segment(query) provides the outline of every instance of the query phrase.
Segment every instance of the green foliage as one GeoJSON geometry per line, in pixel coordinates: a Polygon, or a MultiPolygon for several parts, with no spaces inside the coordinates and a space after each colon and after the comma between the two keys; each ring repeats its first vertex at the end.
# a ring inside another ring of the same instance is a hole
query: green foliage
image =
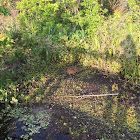
{"type": "Polygon", "coordinates": [[[84,60],[83,56],[83,50],[82,53],[80,48],[82,48],[89,51],[85,52],[84,51],[84,56],[87,52],[91,54],[95,58],[93,62],[87,62],[90,60],[85,60],[86,63],[97,63],[100,67],[104,68],[108,65],[110,65],[111,71],[115,72],[124,71],[124,69],[128,69],[128,65],[124,64],[124,62],[129,62],[126,57],[122,63],[121,53],[122,47],[121,42],[123,42],[128,34],[132,35],[134,41],[131,45],[135,46],[135,54],[132,50],[133,55],[137,55],[131,65],[135,70],[135,72],[130,70],[122,73],[127,76],[129,72],[131,77],[137,77],[138,69],[137,58],[139,54],[138,49],[139,51],[139,39],[139,25],[138,27],[139,19],[139,10],[138,6],[134,0],[129,0],[129,8],[127,4],[118,0],[118,3],[114,1],[110,1],[110,5],[107,5],[103,8],[101,8],[102,5],[98,4],[98,1],[84,0],[80,2],[75,0],[73,1],[68,0],[64,1],[56,1],[54,2],[45,0],[40,2],[33,0],[29,1],[27,0],[23,0],[16,5],[20,11],[19,18],[22,28],[29,32],[34,34],[38,36],[40,35],[48,40],[52,40],[55,43],[59,43],[66,46],[65,54],[63,51],[56,51],[50,50],[48,46],[47,48],[42,45],[38,48],[36,47],[32,49],[33,53],[36,49],[36,59],[39,61],[53,62],[57,60],[60,61],[71,55],[74,60],[80,61],[80,59],[84,60]],[[114,15],[106,20],[105,16],[107,11],[106,8],[110,11],[116,4],[117,8],[120,5],[130,10],[124,16],[119,10],[117,11],[113,10],[114,15]],[[135,30],[135,35],[132,34],[135,30]],[[69,53],[67,56],[67,49],[69,53]],[[131,76],[134,74],[136,76],[131,76]]]}
{"type": "Polygon", "coordinates": [[[82,4],[81,2],[81,6],[85,6],[84,7],[83,9],[85,9],[81,11],[84,15],[82,16],[82,20],[84,24],[83,26],[86,27],[85,32],[87,32],[90,37],[91,32],[92,33],[95,33],[97,30],[97,24],[99,27],[102,23],[102,16],[100,14],[101,10],[100,5],[96,2],[98,1],[94,1],[94,2],[89,0],[85,0],[82,4]]]}
{"type": "Polygon", "coordinates": [[[1,35],[0,36],[0,62],[5,61],[3,60],[7,58],[4,57],[6,57],[12,53],[12,48],[14,41],[7,36],[3,34],[1,35]]]}
{"type": "Polygon", "coordinates": [[[62,58],[62,56],[63,52],[58,48],[55,48],[51,47],[53,48],[46,46],[47,47],[42,46],[44,47],[39,46],[41,47],[35,47],[31,49],[32,59],[31,58],[29,63],[34,64],[34,67],[36,69],[35,67],[38,67],[38,65],[47,65],[45,64],[49,65],[54,63],[58,63],[61,62],[62,58]]]}
{"type": "Polygon", "coordinates": [[[4,115],[4,114],[8,113],[7,116],[9,120],[15,118],[19,119],[18,120],[18,123],[22,124],[22,125],[21,129],[26,132],[26,134],[19,137],[26,139],[27,138],[28,138],[37,133],[40,133],[40,129],[47,129],[48,126],[50,122],[51,116],[51,114],[46,112],[47,111],[41,110],[36,113],[33,113],[32,108],[28,108],[26,107],[22,108],[18,108],[18,107],[12,109],[9,107],[8,106],[5,110],[3,109],[1,110],[0,117],[3,117],[4,115]]]}
{"type": "Polygon", "coordinates": [[[1,13],[5,15],[3,16],[8,16],[6,15],[10,14],[10,12],[11,12],[9,8],[3,8],[1,5],[0,7],[0,16],[1,14],[1,13]]]}
{"type": "MultiPolygon", "coordinates": [[[[58,95],[64,92],[64,94],[76,91],[83,91],[82,87],[83,85],[80,80],[80,86],[75,91],[70,84],[74,82],[66,83],[67,87],[64,88],[63,92],[55,89],[54,87],[58,87],[61,86],[62,81],[66,74],[64,68],[61,69],[62,77],[59,77],[57,72],[52,72],[58,66],[63,66],[67,63],[72,63],[80,65],[96,67],[101,70],[115,74],[121,73],[125,81],[135,85],[139,85],[140,67],[140,32],[139,19],[140,15],[139,10],[139,6],[136,0],[128,0],[129,4],[125,12],[118,9],[114,9],[113,5],[106,0],[100,5],[97,0],[84,0],[80,1],[74,0],[22,0],[17,3],[17,7],[20,11],[18,18],[20,23],[19,28],[10,30],[9,35],[0,35],[0,56],[1,62],[5,63],[6,68],[1,68],[0,75],[1,76],[0,83],[0,102],[6,104],[6,111],[10,104],[15,105],[26,100],[26,102],[32,103],[41,101],[46,103],[52,93],[54,93],[54,89],[58,95]],[[65,90],[70,86],[70,92],[65,90]],[[40,76],[42,72],[42,77],[40,76]]],[[[3,113],[8,113],[9,117],[17,117],[19,122],[24,123],[22,129],[28,133],[21,138],[28,139],[33,135],[39,132],[41,128],[46,129],[50,121],[50,115],[42,111],[35,115],[16,109],[18,110],[11,110],[3,113]]],[[[87,99],[82,102],[83,106],[78,105],[77,107],[84,111],[92,111],[94,115],[98,115],[97,112],[102,116],[105,112],[101,100],[100,105],[96,107],[100,100],[87,104],[87,99]]],[[[122,111],[124,115],[126,106],[120,111],[119,110],[116,105],[112,104],[113,109],[112,113],[106,115],[105,117],[112,117],[112,122],[117,123],[116,114],[120,117],[118,120],[124,121],[123,114],[122,117],[116,113],[122,111]]],[[[75,135],[79,136],[81,132],[85,131],[84,133],[88,132],[87,126],[83,124],[77,130],[69,128],[70,134],[75,133],[75,135]]],[[[91,75],[91,70],[88,74],[79,72],[76,76],[80,76],[83,80],[88,81],[88,77],[90,77],[89,81],[94,81],[93,76],[98,77],[95,69],[96,76],[91,75]]],[[[112,86],[112,92],[119,92],[119,87],[115,82],[112,86]]],[[[130,126],[137,129],[136,121],[129,121],[135,118],[135,114],[132,118],[130,117],[128,121],[133,122],[130,126]]],[[[108,88],[104,86],[101,91],[108,92],[108,88]]],[[[70,103],[70,110],[77,104],[70,103]]],[[[62,124],[69,126],[67,122],[62,124]]],[[[60,102],[64,98],[60,97],[60,102]]],[[[112,130],[118,130],[117,127],[112,130]]],[[[78,117],[74,117],[76,120],[78,117]]]]}
{"type": "MultiPolygon", "coordinates": [[[[3,81],[4,83],[3,82],[1,86],[0,84],[0,103],[4,103],[6,106],[6,108],[9,104],[10,103],[14,105],[17,105],[18,104],[18,100],[17,99],[16,100],[17,96],[15,85],[12,85],[11,82],[13,82],[9,79],[6,79],[6,81],[3,81]]],[[[1,80],[0,82],[1,83],[1,80]]]]}
{"type": "Polygon", "coordinates": [[[26,31],[23,31],[19,29],[11,29],[10,33],[9,33],[11,38],[13,39],[15,43],[14,44],[14,48],[23,48],[25,51],[25,49],[29,49],[37,45],[38,45],[37,41],[35,36],[30,33],[26,31]]]}
{"type": "Polygon", "coordinates": [[[23,49],[16,49],[14,53],[15,53],[15,61],[26,62],[26,57],[25,53],[23,49]]]}
{"type": "MultiPolygon", "coordinates": [[[[139,16],[140,18],[139,10],[139,6],[137,0],[128,0],[129,5],[126,13],[122,13],[118,10],[108,14],[112,16],[106,16],[108,11],[109,13],[112,8],[110,4],[105,4],[108,0],[104,1],[103,6],[99,4],[97,0],[94,1],[88,0],[79,1],[75,0],[56,1],[50,0],[22,0],[17,3],[17,7],[20,11],[18,16],[20,23],[19,28],[10,30],[9,36],[5,35],[0,35],[0,61],[4,62],[8,61],[12,66],[10,66],[10,70],[8,70],[12,72],[11,80],[14,77],[18,79],[23,78],[22,74],[28,76],[27,71],[19,68],[23,63],[29,71],[35,72],[35,71],[39,72],[43,71],[44,67],[55,63],[59,63],[68,62],[68,63],[75,62],[88,66],[96,67],[102,69],[106,69],[111,72],[116,73],[121,72],[124,78],[130,82],[138,84],[139,83],[140,69],[139,59],[140,55],[140,49],[139,42],[140,35],[139,16]]],[[[9,93],[8,91],[4,92],[5,88],[0,89],[5,93],[1,99],[7,100],[9,93]]],[[[1,7],[1,11],[6,10],[1,7]]],[[[11,95],[9,99],[11,102],[11,95]]]]}
{"type": "MultiPolygon", "coordinates": [[[[23,122],[24,126],[21,128],[25,131],[28,132],[28,135],[31,136],[34,134],[39,133],[41,132],[39,132],[41,128],[44,129],[46,129],[50,121],[50,114],[48,114],[44,111],[40,111],[36,114],[38,115],[31,115],[33,114],[29,115],[31,114],[27,115],[29,114],[26,115],[26,114],[20,117],[18,121],[21,122],[23,122]]],[[[22,137],[24,137],[23,135],[22,137]]]]}
{"type": "Polygon", "coordinates": [[[22,26],[22,28],[26,29],[28,26],[28,31],[30,31],[35,34],[42,32],[43,32],[43,30],[47,29],[46,32],[46,34],[50,34],[50,32],[52,32],[53,27],[55,20],[55,16],[56,18],[55,12],[58,8],[57,4],[54,4],[50,1],[52,0],[41,0],[43,1],[37,0],[23,0],[20,2],[18,2],[17,8],[21,11],[19,17],[20,22],[22,26]],[[43,29],[44,28],[46,29],[43,29]]]}
{"type": "Polygon", "coordinates": [[[21,24],[23,28],[37,35],[40,33],[45,36],[47,36],[53,38],[49,35],[52,35],[59,38],[66,35],[68,36],[72,36],[75,31],[75,30],[80,29],[84,34],[84,30],[87,32],[91,32],[90,30],[94,31],[97,25],[102,23],[102,17],[99,13],[99,11],[101,11],[100,5],[96,2],[91,2],[86,0],[82,1],[84,2],[78,3],[75,1],[71,1],[59,2],[53,3],[49,1],[42,1],[40,2],[32,0],[33,1],[24,0],[20,2],[19,2],[17,8],[21,11],[19,15],[19,19],[21,24]]]}

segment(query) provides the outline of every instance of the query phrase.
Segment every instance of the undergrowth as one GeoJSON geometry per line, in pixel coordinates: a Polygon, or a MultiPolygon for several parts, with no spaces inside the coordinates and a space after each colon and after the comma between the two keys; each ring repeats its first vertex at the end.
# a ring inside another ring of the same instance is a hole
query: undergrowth
{"type": "MultiPolygon", "coordinates": [[[[11,17],[15,15],[8,15],[13,4],[17,6],[16,9],[18,13],[15,21],[10,21],[12,26],[10,28],[5,21],[5,24],[1,23],[4,29],[1,29],[0,42],[0,102],[6,104],[13,104],[15,105],[19,102],[25,101],[28,102],[32,98],[39,102],[44,98],[39,96],[46,90],[41,86],[45,85],[45,80],[53,78],[57,81],[57,72],[58,68],[63,69],[68,65],[75,64],[76,66],[81,65],[84,67],[96,68],[105,74],[118,76],[126,85],[131,85],[132,89],[139,88],[140,84],[140,28],[139,23],[140,13],[139,2],[136,0],[130,0],[126,3],[123,3],[118,0],[119,4],[114,2],[106,4],[105,2],[94,0],[95,1],[87,0],[80,1],[74,0],[73,1],[67,0],[63,1],[55,0],[57,1],[49,0],[22,0],[15,3],[11,1],[6,1],[6,3],[0,3],[0,18],[4,21],[5,16],[11,17]],[[121,4],[121,10],[118,8],[121,4]],[[35,88],[31,89],[33,85],[35,88]]],[[[61,71],[65,73],[65,70],[61,71]]]]}

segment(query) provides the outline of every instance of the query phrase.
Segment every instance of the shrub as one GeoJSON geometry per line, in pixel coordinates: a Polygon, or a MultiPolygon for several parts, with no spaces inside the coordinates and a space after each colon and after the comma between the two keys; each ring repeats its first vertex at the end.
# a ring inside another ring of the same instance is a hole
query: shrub
{"type": "Polygon", "coordinates": [[[5,60],[8,56],[9,55],[12,53],[12,48],[14,41],[7,36],[8,35],[2,34],[0,36],[0,59],[1,63],[2,61],[6,61],[5,60]]]}

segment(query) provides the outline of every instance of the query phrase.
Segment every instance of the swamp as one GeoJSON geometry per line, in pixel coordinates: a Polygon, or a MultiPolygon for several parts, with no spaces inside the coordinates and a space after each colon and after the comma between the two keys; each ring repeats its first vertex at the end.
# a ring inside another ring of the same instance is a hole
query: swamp
{"type": "Polygon", "coordinates": [[[140,140],[140,46],[140,2],[137,0],[104,0],[106,1],[98,0],[24,0],[8,0],[0,2],[0,96],[0,140],[140,140]]]}

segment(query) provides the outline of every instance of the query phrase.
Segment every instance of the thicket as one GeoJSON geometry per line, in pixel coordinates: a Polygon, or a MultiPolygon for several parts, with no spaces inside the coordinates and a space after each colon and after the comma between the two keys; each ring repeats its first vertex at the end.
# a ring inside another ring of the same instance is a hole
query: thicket
{"type": "MultiPolygon", "coordinates": [[[[17,9],[19,10],[19,14],[17,18],[19,25],[14,25],[8,32],[5,28],[5,34],[0,35],[0,51],[1,69],[3,64],[7,63],[11,66],[12,78],[18,79],[21,76],[27,75],[27,72],[42,71],[46,65],[48,66],[54,63],[69,63],[74,62],[83,64],[85,66],[91,66],[113,74],[122,75],[125,80],[135,85],[140,85],[140,79],[139,77],[140,73],[140,25],[140,14],[139,1],[135,0],[127,0],[123,1],[117,0],[64,0],[22,0],[17,2],[17,9]],[[19,68],[21,65],[26,67],[25,71],[19,68]]],[[[11,79],[9,78],[2,77],[0,82],[1,84],[1,93],[3,93],[0,100],[7,100],[8,91],[5,87],[11,79]],[[7,82],[4,86],[3,80],[7,82]]],[[[1,5],[0,13],[5,13],[2,9],[6,9],[1,5]]],[[[7,6],[9,3],[9,6],[13,4],[11,1],[7,1],[7,6]]],[[[16,91],[16,88],[12,88],[16,91]]]]}
{"type": "Polygon", "coordinates": [[[82,0],[84,1],[76,0],[67,0],[63,1],[59,0],[54,1],[50,0],[41,0],[43,1],[35,0],[22,0],[20,3],[19,1],[17,7],[20,11],[19,18],[20,24],[22,29],[36,36],[40,46],[40,48],[43,47],[42,54],[46,57],[48,52],[47,48],[44,43],[44,40],[49,40],[54,41],[56,45],[60,44],[69,51],[72,55],[73,59],[75,59],[86,65],[95,65],[101,68],[106,69],[114,73],[118,73],[121,72],[124,77],[134,83],[138,83],[139,71],[139,57],[140,53],[139,38],[139,7],[138,2],[134,0],[124,1],[124,2],[112,0],[113,1],[105,1],[110,4],[107,5],[101,1],[102,5],[99,4],[97,0],[92,1],[90,0],[82,0]],[[110,10],[113,15],[109,15],[110,10]],[[39,38],[42,37],[42,39],[39,38]]]}

